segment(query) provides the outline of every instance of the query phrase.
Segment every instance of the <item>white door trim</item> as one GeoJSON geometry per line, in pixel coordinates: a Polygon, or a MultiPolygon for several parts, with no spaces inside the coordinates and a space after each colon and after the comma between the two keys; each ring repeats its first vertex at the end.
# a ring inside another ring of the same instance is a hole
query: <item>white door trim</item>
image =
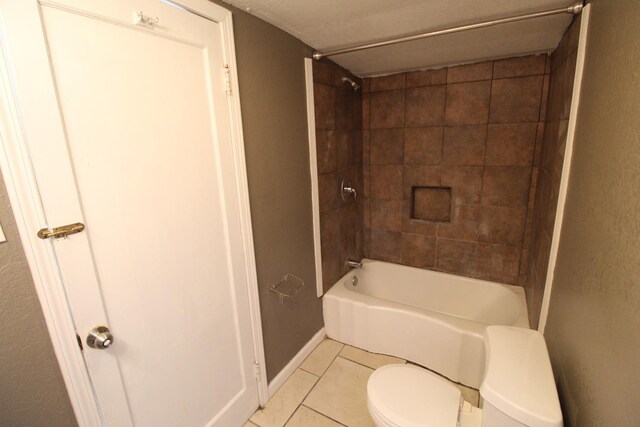
{"type": "MultiPolygon", "coordinates": [[[[235,45],[231,12],[225,9],[228,14],[226,19],[222,22],[224,47],[223,52],[229,68],[231,93],[228,98],[231,120],[232,138],[232,146],[235,160],[234,164],[236,172],[238,199],[240,203],[240,216],[245,256],[245,267],[247,275],[247,281],[253,337],[255,362],[257,369],[259,401],[261,405],[266,404],[269,398],[259,299],[258,283],[252,227],[245,152],[236,58],[235,51],[235,45]]],[[[183,3],[194,3],[192,9],[197,10],[195,3],[204,2],[208,7],[212,3],[206,0],[188,0],[183,3]]]]}
{"type": "Polygon", "coordinates": [[[22,243],[53,346],[78,424],[82,426],[101,426],[100,414],[82,354],[79,348],[74,325],[56,266],[55,256],[51,242],[44,243],[37,238],[35,232],[46,225],[42,207],[30,162],[24,134],[20,124],[18,104],[14,98],[7,66],[6,50],[4,46],[0,46],[2,53],[0,60],[0,157],[0,165],[22,243]]]}
{"type": "MultiPolygon", "coordinates": [[[[54,349],[77,421],[80,426],[102,426],[102,421],[99,408],[76,336],[76,332],[59,273],[52,242],[40,240],[36,235],[37,230],[47,226],[41,201],[31,164],[26,131],[21,125],[20,101],[14,88],[10,55],[4,43],[6,39],[0,24],[0,165],[24,250],[54,349]]],[[[205,0],[182,0],[174,3],[207,17],[212,8],[224,19],[214,19],[221,24],[224,43],[223,49],[225,60],[229,67],[230,95],[227,99],[231,120],[234,167],[237,180],[237,194],[240,201],[240,215],[250,309],[259,402],[264,405],[268,399],[268,392],[258,292],[258,286],[251,220],[243,135],[232,20],[232,15],[229,10],[205,0]]],[[[39,3],[35,0],[31,0],[36,11],[39,3]]]]}
{"type": "Polygon", "coordinates": [[[575,139],[576,125],[585,59],[587,38],[590,14],[590,5],[588,4],[582,9],[579,36],[576,66],[569,119],[566,145],[560,184],[558,201],[556,211],[554,229],[551,241],[550,254],[540,315],[538,330],[543,334],[547,320],[558,252],[568,188],[570,174],[573,149],[575,139]]]}
{"type": "Polygon", "coordinates": [[[320,297],[324,294],[323,285],[321,247],[320,208],[317,159],[314,94],[313,71],[313,60],[305,57],[304,62],[305,68],[306,96],[308,129],[309,154],[312,200],[312,211],[314,242],[314,246],[316,277],[316,288],[317,296],[320,297]]]}

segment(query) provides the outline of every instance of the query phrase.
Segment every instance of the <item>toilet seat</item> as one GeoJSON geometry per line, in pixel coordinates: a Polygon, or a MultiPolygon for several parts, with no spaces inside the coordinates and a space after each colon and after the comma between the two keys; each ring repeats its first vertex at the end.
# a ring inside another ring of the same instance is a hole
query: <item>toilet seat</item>
{"type": "Polygon", "coordinates": [[[433,373],[413,365],[393,364],[379,368],[370,377],[367,387],[368,404],[369,410],[376,423],[382,426],[395,427],[456,427],[461,399],[461,393],[459,389],[433,373]]]}

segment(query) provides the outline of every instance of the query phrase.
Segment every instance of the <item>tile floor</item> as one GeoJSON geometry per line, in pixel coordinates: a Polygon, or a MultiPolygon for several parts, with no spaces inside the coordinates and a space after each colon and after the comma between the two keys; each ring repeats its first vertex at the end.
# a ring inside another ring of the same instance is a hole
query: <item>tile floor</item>
{"type": "MultiPolygon", "coordinates": [[[[406,363],[404,360],[389,356],[371,353],[325,338],[274,395],[263,409],[258,409],[244,427],[337,427],[341,426],[354,427],[364,427],[375,426],[369,415],[366,403],[366,387],[368,379],[375,369],[384,365],[394,363],[406,363]]],[[[453,383],[461,389],[463,397],[474,406],[479,405],[479,395],[477,390],[453,383]]]]}

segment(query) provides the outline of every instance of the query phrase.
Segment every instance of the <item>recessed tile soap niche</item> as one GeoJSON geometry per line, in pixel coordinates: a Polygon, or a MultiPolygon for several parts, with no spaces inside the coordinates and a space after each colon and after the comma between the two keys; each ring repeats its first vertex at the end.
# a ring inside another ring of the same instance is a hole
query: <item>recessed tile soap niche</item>
{"type": "Polygon", "coordinates": [[[428,221],[433,222],[447,223],[451,222],[451,187],[412,187],[411,196],[411,219],[428,221]]]}

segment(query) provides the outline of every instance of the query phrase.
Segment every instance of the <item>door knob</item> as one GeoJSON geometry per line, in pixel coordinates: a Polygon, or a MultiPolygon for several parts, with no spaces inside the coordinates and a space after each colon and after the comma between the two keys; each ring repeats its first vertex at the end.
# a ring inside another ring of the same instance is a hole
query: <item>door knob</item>
{"type": "Polygon", "coordinates": [[[113,344],[114,338],[112,334],[109,329],[105,326],[97,326],[90,331],[87,337],[86,342],[89,347],[102,350],[109,348],[113,344]]]}

